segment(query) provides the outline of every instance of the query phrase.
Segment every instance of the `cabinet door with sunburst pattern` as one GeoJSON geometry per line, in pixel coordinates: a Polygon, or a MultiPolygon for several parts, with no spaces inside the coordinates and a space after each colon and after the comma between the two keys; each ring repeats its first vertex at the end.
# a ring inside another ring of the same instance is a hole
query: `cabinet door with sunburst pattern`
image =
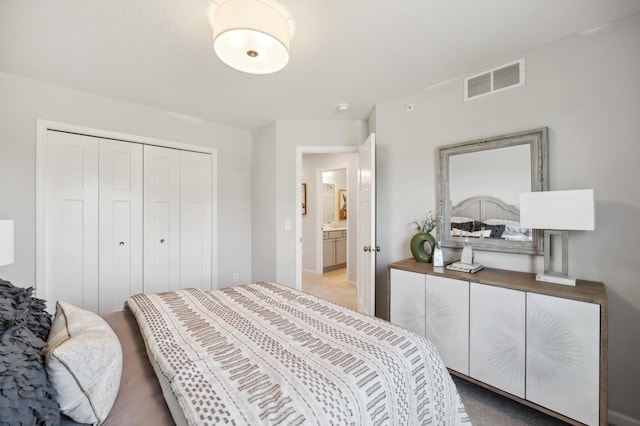
{"type": "Polygon", "coordinates": [[[586,424],[598,424],[599,414],[599,394],[600,306],[596,304],[537,294],[527,293],[527,372],[526,399],[551,409],[586,424]]]}
{"type": "Polygon", "coordinates": [[[471,283],[470,296],[470,376],[524,399],[525,385],[525,292],[483,284],[471,283]]]}
{"type": "Polygon", "coordinates": [[[421,336],[425,337],[425,275],[407,271],[395,269],[390,269],[390,322],[405,327],[414,331],[421,336]]]}
{"type": "Polygon", "coordinates": [[[468,374],[469,329],[469,283],[465,281],[435,276],[427,275],[426,280],[425,309],[425,321],[426,337],[434,343],[441,355],[446,366],[463,374],[468,374]]]}

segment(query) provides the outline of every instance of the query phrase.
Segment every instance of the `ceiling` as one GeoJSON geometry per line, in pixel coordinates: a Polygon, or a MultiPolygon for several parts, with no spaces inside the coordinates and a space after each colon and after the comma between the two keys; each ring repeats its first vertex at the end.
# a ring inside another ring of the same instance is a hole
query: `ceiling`
{"type": "Polygon", "coordinates": [[[532,49],[600,26],[640,11],[640,0],[627,0],[279,0],[288,12],[295,28],[290,47],[290,61],[283,71],[269,75],[249,75],[231,69],[215,56],[212,46],[212,30],[208,17],[212,2],[206,0],[0,0],[0,71],[70,87],[183,115],[238,127],[253,129],[278,119],[367,119],[375,104],[454,78],[482,71],[520,57],[532,49]],[[336,104],[348,102],[352,108],[344,113],[336,112],[336,104]]]}

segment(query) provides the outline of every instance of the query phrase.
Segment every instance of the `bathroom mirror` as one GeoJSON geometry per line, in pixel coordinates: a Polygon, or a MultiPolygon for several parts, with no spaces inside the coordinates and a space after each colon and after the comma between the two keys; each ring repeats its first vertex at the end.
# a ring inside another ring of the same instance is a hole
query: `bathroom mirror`
{"type": "Polygon", "coordinates": [[[474,249],[518,253],[543,254],[542,231],[519,227],[519,193],[548,190],[547,163],[547,127],[531,130],[440,147],[438,148],[439,182],[439,192],[442,220],[438,232],[443,247],[462,247],[467,239],[474,249]]]}

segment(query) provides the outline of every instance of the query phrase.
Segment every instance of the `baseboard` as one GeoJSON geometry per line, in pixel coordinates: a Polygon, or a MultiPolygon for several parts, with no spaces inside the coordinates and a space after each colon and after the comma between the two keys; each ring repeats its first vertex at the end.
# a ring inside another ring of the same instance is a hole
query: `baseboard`
{"type": "Polygon", "coordinates": [[[608,421],[609,425],[614,426],[640,426],[640,420],[625,415],[608,409],[608,421]]]}
{"type": "Polygon", "coordinates": [[[322,274],[323,273],[319,273],[314,270],[303,268],[302,271],[309,274],[316,276],[321,276],[322,274]]]}

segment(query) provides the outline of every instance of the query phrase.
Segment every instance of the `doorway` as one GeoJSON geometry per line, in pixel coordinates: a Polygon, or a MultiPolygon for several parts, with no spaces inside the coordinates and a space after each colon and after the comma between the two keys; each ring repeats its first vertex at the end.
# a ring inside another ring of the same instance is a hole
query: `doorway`
{"type": "Polygon", "coordinates": [[[301,290],[339,305],[352,309],[357,310],[356,259],[355,249],[357,226],[356,204],[350,203],[349,194],[357,192],[357,154],[353,152],[328,153],[324,152],[304,152],[302,156],[300,179],[306,197],[303,201],[305,205],[300,218],[301,251],[300,255],[301,271],[301,290]],[[354,206],[350,211],[350,205],[354,206]]]}

